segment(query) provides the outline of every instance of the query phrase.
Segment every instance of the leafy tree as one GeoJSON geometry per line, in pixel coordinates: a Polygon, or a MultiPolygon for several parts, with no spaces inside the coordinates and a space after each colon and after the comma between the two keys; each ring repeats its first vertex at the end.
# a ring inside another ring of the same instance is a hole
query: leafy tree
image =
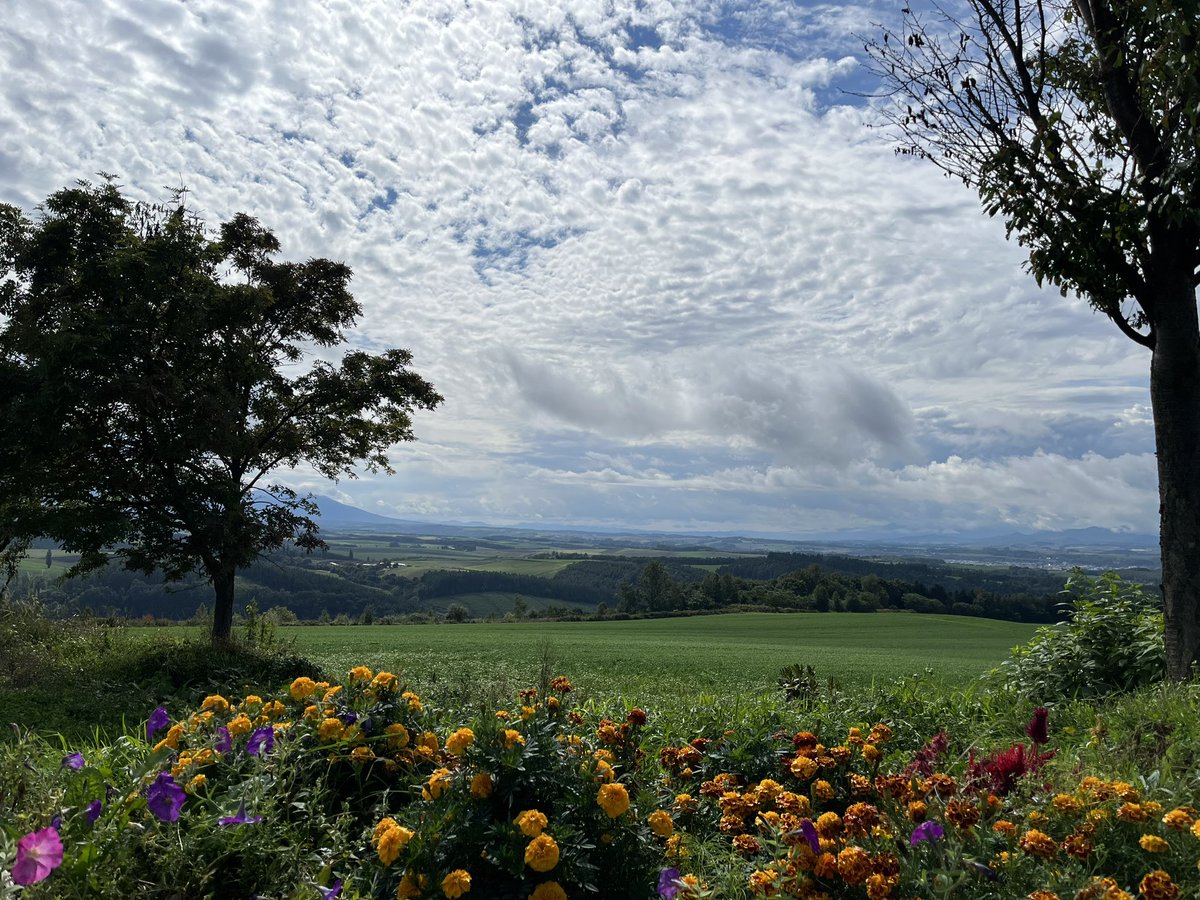
{"type": "Polygon", "coordinates": [[[1131,340],[1151,351],[1150,384],[1159,477],[1165,635],[1169,672],[1174,679],[1184,679],[1200,665],[1200,453],[1200,334],[1196,300],[1200,244],[1200,8],[1195,0],[1155,0],[1136,4],[1111,0],[966,0],[962,19],[937,6],[931,14],[905,6],[903,27],[866,43],[873,69],[895,102],[881,106],[883,122],[903,135],[898,152],[924,158],[977,191],[988,214],[1003,216],[1008,232],[1029,250],[1028,268],[1037,280],[1082,296],[1131,340]]]}
{"type": "Polygon", "coordinates": [[[347,289],[351,269],[328,259],[276,263],[279,241],[253,218],[239,213],[213,235],[177,198],[166,206],[131,203],[110,180],[98,186],[83,183],[50,196],[33,222],[12,206],[0,206],[0,388],[0,422],[23,424],[0,435],[0,470],[11,460],[24,460],[20,481],[0,480],[3,526],[19,540],[43,534],[82,556],[77,572],[103,565],[111,555],[136,571],[160,570],[172,581],[196,570],[212,582],[215,596],[213,640],[229,640],[233,619],[235,574],[264,552],[291,542],[306,550],[321,547],[314,504],[269,479],[278,468],[306,463],[328,478],[353,477],[355,465],[389,472],[388,447],[413,438],[411,416],[442,401],[430,384],[411,371],[408,351],[346,352],[337,365],[321,357],[342,343],[362,310],[347,289]]]}

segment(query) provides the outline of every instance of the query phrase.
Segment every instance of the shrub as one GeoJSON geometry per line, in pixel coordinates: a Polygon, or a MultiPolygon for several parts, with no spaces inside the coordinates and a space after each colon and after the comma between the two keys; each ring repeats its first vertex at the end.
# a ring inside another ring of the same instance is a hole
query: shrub
{"type": "Polygon", "coordinates": [[[1028,644],[1015,648],[1011,658],[1002,663],[996,675],[1006,687],[1034,701],[1047,703],[1062,699],[1094,697],[1136,689],[1162,680],[1166,675],[1162,613],[1140,585],[1125,582],[1112,571],[1094,579],[1075,569],[1063,591],[1070,596],[1070,621],[1040,628],[1028,644]]]}

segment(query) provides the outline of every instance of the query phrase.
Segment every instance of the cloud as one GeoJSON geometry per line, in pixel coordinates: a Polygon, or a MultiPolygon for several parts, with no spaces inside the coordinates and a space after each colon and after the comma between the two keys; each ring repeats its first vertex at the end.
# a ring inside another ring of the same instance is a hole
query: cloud
{"type": "Polygon", "coordinates": [[[31,209],[54,189],[101,171],[118,173],[132,195],[159,200],[176,184],[213,223],[246,209],[276,231],[289,257],[328,256],[350,262],[364,315],[353,342],[368,349],[406,346],[448,402],[416,423],[421,443],[397,449],[398,476],[342,482],[344,497],[368,508],[443,518],[646,525],[795,530],[884,521],[962,522],[997,515],[1022,524],[1148,522],[1157,507],[1144,479],[1152,431],[1145,414],[1148,358],[1082,303],[1037,290],[999,224],[981,215],[975,195],[911,160],[900,160],[869,128],[857,37],[896,12],[887,4],[633,0],[412,0],[157,3],[146,0],[8,0],[0,47],[0,200],[31,209]]]}

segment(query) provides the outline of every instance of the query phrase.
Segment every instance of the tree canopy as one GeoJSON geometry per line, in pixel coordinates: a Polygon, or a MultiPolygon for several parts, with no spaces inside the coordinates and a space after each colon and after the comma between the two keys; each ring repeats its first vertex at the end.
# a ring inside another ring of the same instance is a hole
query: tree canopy
{"type": "Polygon", "coordinates": [[[900,136],[899,153],[924,158],[977,191],[988,214],[1002,216],[1009,233],[1029,250],[1028,268],[1037,279],[1083,297],[1134,342],[1152,351],[1150,376],[1159,478],[1165,629],[1171,676],[1184,679],[1200,665],[1200,442],[1200,337],[1196,301],[1200,262],[1200,4],[1195,0],[1156,0],[1135,4],[1109,0],[966,0],[961,6],[903,7],[903,24],[866,43],[873,70],[885,87],[885,102],[878,107],[882,123],[900,136]]]}
{"type": "Polygon", "coordinates": [[[0,511],[9,541],[48,535],[82,556],[77,570],[94,568],[112,557],[139,571],[161,570],[170,579],[198,570],[212,581],[216,596],[213,639],[228,639],[232,622],[234,575],[264,552],[290,541],[306,549],[321,546],[313,503],[272,479],[278,469],[307,463],[327,478],[353,477],[357,465],[390,472],[389,447],[413,439],[412,414],[442,402],[431,385],[410,369],[412,354],[399,348],[374,355],[354,349],[328,361],[362,311],[347,288],[352,272],[346,264],[318,258],[299,263],[274,261],[281,245],[271,232],[243,213],[220,225],[215,235],[177,198],[165,205],[133,203],[110,181],[63,189],[47,199],[36,222],[13,206],[0,206],[0,419],[6,427],[0,438],[0,511]]]}

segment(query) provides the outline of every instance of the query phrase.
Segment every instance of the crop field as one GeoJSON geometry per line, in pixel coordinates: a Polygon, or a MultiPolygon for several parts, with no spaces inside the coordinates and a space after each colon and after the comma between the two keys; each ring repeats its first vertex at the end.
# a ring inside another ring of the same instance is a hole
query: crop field
{"type": "Polygon", "coordinates": [[[812,666],[821,680],[832,679],[847,688],[929,671],[936,680],[962,685],[996,666],[1014,646],[1027,640],[1035,629],[1030,625],[974,618],[899,614],[829,614],[737,614],[631,621],[437,625],[313,626],[281,629],[283,637],[336,674],[360,664],[396,672],[413,685],[427,688],[435,684],[523,687],[535,681],[545,659],[554,673],[568,675],[585,695],[641,703],[674,703],[720,697],[722,702],[774,689],[780,668],[793,663],[812,666]]]}

